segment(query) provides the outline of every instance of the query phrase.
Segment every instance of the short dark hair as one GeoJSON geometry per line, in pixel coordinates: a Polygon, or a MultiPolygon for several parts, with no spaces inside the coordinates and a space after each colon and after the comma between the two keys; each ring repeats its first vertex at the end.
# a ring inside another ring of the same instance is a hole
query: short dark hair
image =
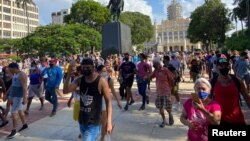
{"type": "Polygon", "coordinates": [[[147,57],[144,53],[140,53],[140,55],[143,59],[147,59],[147,57]]]}
{"type": "Polygon", "coordinates": [[[19,69],[19,65],[17,63],[13,62],[9,64],[8,67],[10,68],[19,69]]]}
{"type": "Polygon", "coordinates": [[[84,58],[81,63],[81,65],[93,65],[94,67],[94,63],[92,59],[90,58],[84,58]]]}
{"type": "Polygon", "coordinates": [[[99,72],[103,71],[101,70],[106,66],[102,65],[100,65],[97,67],[97,71],[99,72]]]}

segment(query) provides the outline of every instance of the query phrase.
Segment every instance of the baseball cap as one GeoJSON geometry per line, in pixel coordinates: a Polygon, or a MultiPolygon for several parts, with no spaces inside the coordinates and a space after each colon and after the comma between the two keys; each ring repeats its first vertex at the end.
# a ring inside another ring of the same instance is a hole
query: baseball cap
{"type": "Polygon", "coordinates": [[[57,63],[57,59],[54,58],[49,61],[49,62],[55,64],[57,63]]]}
{"type": "Polygon", "coordinates": [[[227,58],[224,54],[221,54],[218,60],[218,63],[229,63],[228,59],[227,58]]]}

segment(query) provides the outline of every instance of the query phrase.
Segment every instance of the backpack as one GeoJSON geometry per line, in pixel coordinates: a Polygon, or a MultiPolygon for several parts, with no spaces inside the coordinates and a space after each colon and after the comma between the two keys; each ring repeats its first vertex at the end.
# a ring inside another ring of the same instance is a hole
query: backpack
{"type": "MultiPolygon", "coordinates": [[[[236,76],[231,74],[230,75],[239,93],[241,93],[241,86],[240,82],[236,76]]],[[[214,97],[213,93],[215,84],[218,78],[218,75],[214,76],[210,81],[211,85],[212,88],[211,89],[211,96],[213,100],[214,98],[214,97]]],[[[242,106],[242,103],[240,95],[239,96],[240,105],[242,106]]]]}

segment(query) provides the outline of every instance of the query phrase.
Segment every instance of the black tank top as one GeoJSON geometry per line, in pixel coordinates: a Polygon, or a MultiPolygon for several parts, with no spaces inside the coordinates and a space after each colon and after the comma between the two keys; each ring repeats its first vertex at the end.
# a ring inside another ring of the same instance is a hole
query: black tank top
{"type": "Polygon", "coordinates": [[[102,96],[103,96],[99,91],[98,89],[99,81],[101,77],[99,75],[92,83],[88,83],[85,81],[85,77],[82,77],[80,85],[80,104],[79,123],[82,124],[100,124],[101,119],[102,101],[102,96]]]}

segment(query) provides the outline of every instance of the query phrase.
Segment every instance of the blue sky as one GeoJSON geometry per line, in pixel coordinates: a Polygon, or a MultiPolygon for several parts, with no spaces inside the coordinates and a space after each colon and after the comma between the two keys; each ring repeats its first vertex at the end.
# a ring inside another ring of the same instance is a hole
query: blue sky
{"type": "MultiPolygon", "coordinates": [[[[173,0],[124,0],[125,2],[125,6],[124,10],[127,11],[136,11],[150,16],[152,21],[156,20],[158,24],[162,20],[168,19],[167,18],[167,7],[171,2],[173,0]]],[[[39,8],[40,20],[40,24],[42,25],[46,25],[51,23],[51,13],[63,9],[70,8],[72,4],[73,3],[78,0],[33,0],[37,5],[39,8]]],[[[183,12],[182,13],[184,17],[189,17],[192,11],[198,6],[202,5],[204,2],[204,0],[175,0],[178,2],[182,5],[183,12]]],[[[229,9],[233,8],[232,2],[233,4],[233,0],[222,0],[229,9]]],[[[103,4],[107,4],[109,0],[95,0],[103,4]]]]}

